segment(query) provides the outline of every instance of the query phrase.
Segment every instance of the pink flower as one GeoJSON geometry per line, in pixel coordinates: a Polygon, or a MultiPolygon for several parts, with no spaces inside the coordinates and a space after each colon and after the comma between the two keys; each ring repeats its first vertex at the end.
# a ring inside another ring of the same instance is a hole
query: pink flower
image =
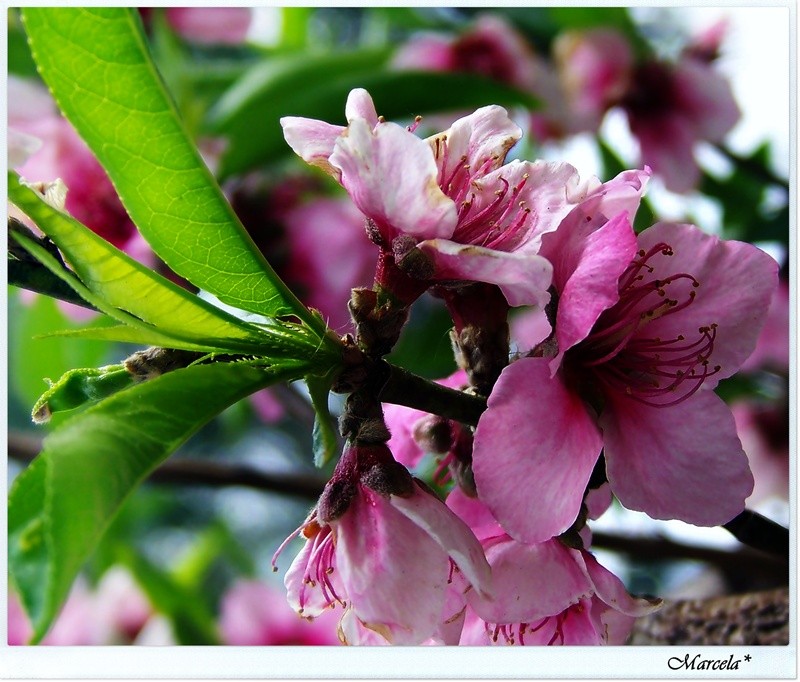
{"type": "Polygon", "coordinates": [[[633,53],[625,37],[611,29],[597,29],[584,32],[566,32],[559,35],[553,47],[559,75],[574,120],[573,130],[594,130],[599,126],[606,111],[623,97],[628,89],[633,66],[633,53]]]}
{"type": "Polygon", "coordinates": [[[642,162],[649,165],[663,177],[666,187],[674,192],[687,192],[696,186],[700,178],[700,171],[693,154],[695,145],[702,140],[718,144],[739,120],[740,112],[728,81],[707,62],[687,55],[674,64],[653,61],[644,63],[635,69],[630,90],[622,104],[627,114],[631,131],[640,142],[642,162]]]}
{"type": "Polygon", "coordinates": [[[586,486],[601,450],[605,453],[607,479],[622,505],[660,519],[680,519],[700,526],[725,523],[742,510],[753,483],[729,408],[712,390],[720,379],[731,376],[753,350],[776,282],[777,263],[753,245],[710,237],[691,225],[656,224],[636,237],[625,212],[597,228],[588,223],[548,235],[542,250],[554,263],[554,287],[558,293],[554,336],[530,356],[513,363],[503,371],[476,430],[472,467],[480,495],[510,535],[525,542],[540,542],[566,531],[577,517],[586,486]]]}
{"type": "Polygon", "coordinates": [[[511,305],[544,304],[551,273],[549,262],[535,254],[541,235],[556,228],[561,218],[586,195],[589,182],[581,187],[576,170],[568,164],[533,163],[516,161],[503,165],[507,152],[520,137],[520,131],[501,107],[489,106],[455,122],[450,129],[424,141],[402,126],[379,119],[370,96],[363,90],[351,91],[346,107],[347,127],[294,117],[281,118],[287,143],[307,162],[323,169],[344,185],[354,203],[369,220],[372,239],[381,247],[383,262],[390,260],[413,277],[424,281],[479,281],[498,285],[511,305]]]}
{"type": "Polygon", "coordinates": [[[485,591],[489,584],[490,572],[479,543],[464,523],[395,461],[386,445],[356,445],[346,449],[315,510],[298,532],[306,538],[306,543],[285,576],[289,602],[301,616],[314,618],[338,603],[348,610],[340,626],[343,638],[371,631],[368,640],[377,634],[392,644],[419,644],[436,635],[452,614],[448,613],[448,586],[463,580],[477,591],[485,591]]]}
{"type": "Polygon", "coordinates": [[[243,580],[236,583],[223,597],[220,616],[220,628],[225,644],[239,646],[288,645],[335,645],[340,643],[336,634],[336,622],[331,612],[330,617],[323,616],[313,621],[300,618],[287,604],[285,594],[263,582],[251,580],[243,580]]]}
{"type": "Polygon", "coordinates": [[[487,594],[468,592],[466,616],[460,644],[480,645],[500,643],[526,645],[577,645],[624,644],[636,618],[657,609],[661,600],[652,601],[631,597],[620,580],[597,562],[588,551],[568,548],[556,538],[535,544],[521,544],[507,535],[481,502],[455,490],[448,498],[448,506],[470,525],[483,544],[492,570],[494,588],[487,594]]]}
{"type": "Polygon", "coordinates": [[[484,15],[479,17],[471,27],[459,36],[454,38],[433,34],[421,34],[413,38],[398,51],[393,61],[394,68],[472,73],[515,86],[525,91],[535,91],[539,66],[538,59],[531,50],[526,40],[501,18],[490,15],[484,15]]]}
{"type": "MultiPolygon", "coordinates": [[[[128,571],[116,565],[105,572],[96,590],[90,590],[84,581],[78,580],[73,587],[53,626],[42,640],[42,645],[67,646],[78,645],[82,646],[131,644],[153,614],[153,608],[128,571]]],[[[14,592],[8,589],[8,644],[13,645],[25,645],[32,635],[31,625],[14,592]]]]}

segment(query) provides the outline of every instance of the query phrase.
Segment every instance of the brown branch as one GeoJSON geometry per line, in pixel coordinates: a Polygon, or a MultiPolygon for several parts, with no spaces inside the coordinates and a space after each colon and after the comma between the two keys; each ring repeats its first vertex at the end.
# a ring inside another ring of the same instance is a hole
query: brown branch
{"type": "MultiPolygon", "coordinates": [[[[312,473],[263,472],[246,465],[226,464],[204,460],[175,457],[165,462],[150,475],[149,482],[161,484],[202,485],[218,487],[235,485],[244,486],[265,491],[317,500],[327,479],[312,473]]],[[[38,437],[11,432],[8,437],[8,454],[10,458],[26,463],[31,461],[40,453],[42,442],[38,437]]]]}
{"type": "Polygon", "coordinates": [[[486,408],[485,398],[448,388],[418,376],[400,367],[389,365],[390,370],[389,377],[380,394],[381,401],[407,406],[473,426],[477,425],[478,419],[486,408]]]}
{"type": "Polygon", "coordinates": [[[683,600],[667,603],[662,609],[637,620],[629,643],[636,645],[789,645],[789,614],[790,594],[787,588],[700,600],[683,600]]]}

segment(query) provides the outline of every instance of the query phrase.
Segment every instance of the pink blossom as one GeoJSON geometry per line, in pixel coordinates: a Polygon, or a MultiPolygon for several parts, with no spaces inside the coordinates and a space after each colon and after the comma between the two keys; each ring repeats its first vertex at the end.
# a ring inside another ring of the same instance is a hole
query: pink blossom
{"type": "MultiPolygon", "coordinates": [[[[369,641],[376,633],[392,644],[419,644],[436,635],[448,618],[448,586],[464,579],[478,592],[487,590],[490,579],[489,568],[479,544],[466,525],[394,460],[386,445],[356,445],[346,449],[315,510],[299,531],[307,541],[287,572],[285,578],[289,602],[301,616],[314,618],[338,603],[350,612],[340,625],[343,638],[370,631],[369,641]]],[[[359,637],[358,641],[344,640],[352,644],[365,642],[359,637]]]]}
{"type": "Polygon", "coordinates": [[[595,29],[583,32],[565,32],[559,35],[554,46],[554,53],[559,75],[571,113],[575,120],[572,129],[593,130],[599,126],[606,111],[623,97],[628,89],[633,66],[633,53],[626,39],[619,33],[611,29],[595,29]]]}
{"type": "Polygon", "coordinates": [[[686,56],[674,64],[652,61],[643,64],[635,69],[630,90],[622,103],[627,114],[631,131],[640,143],[642,162],[648,164],[663,177],[666,187],[674,192],[687,192],[696,186],[700,178],[700,170],[694,158],[694,146],[701,141],[719,143],[738,121],[740,113],[728,81],[706,61],[686,56]]]}
{"type": "Polygon", "coordinates": [[[470,525],[483,545],[493,573],[493,589],[487,594],[467,593],[467,610],[460,644],[482,645],[500,643],[526,645],[577,645],[624,644],[635,618],[655,610],[661,602],[631,597],[620,580],[597,562],[588,551],[568,548],[556,538],[535,544],[522,544],[508,536],[481,502],[456,490],[448,498],[448,506],[470,525]]]}
{"type": "Polygon", "coordinates": [[[508,150],[520,138],[520,131],[501,107],[489,106],[456,121],[447,131],[423,140],[401,126],[380,120],[367,91],[353,90],[346,105],[347,128],[293,116],[281,120],[287,142],[306,162],[323,168],[343,185],[356,205],[370,221],[372,239],[382,248],[383,262],[389,259],[413,277],[429,282],[478,281],[498,285],[510,305],[545,304],[551,273],[550,264],[536,253],[542,235],[557,228],[562,218],[593,191],[601,192],[595,180],[581,184],[576,170],[568,164],[516,161],[503,165],[508,150]]]}
{"type": "Polygon", "coordinates": [[[394,68],[472,73],[515,86],[525,91],[534,91],[537,82],[538,60],[525,39],[501,18],[491,15],[481,15],[473,25],[459,36],[452,38],[435,34],[419,34],[399,49],[393,60],[394,68]]]}
{"type": "Polygon", "coordinates": [[[226,644],[240,646],[286,645],[334,645],[340,643],[336,634],[336,621],[331,611],[312,621],[301,618],[287,605],[285,594],[263,582],[252,580],[242,580],[233,585],[224,595],[221,606],[220,627],[223,640],[226,644]]]}
{"type": "Polygon", "coordinates": [[[473,458],[474,475],[480,495],[510,535],[525,542],[541,542],[565,531],[576,519],[591,472],[603,448],[608,479],[621,504],[660,519],[680,519],[698,525],[719,525],[739,513],[754,484],[729,409],[712,390],[720,379],[731,376],[753,350],[776,282],[777,263],[751,244],[717,239],[689,225],[657,224],[635,237],[625,212],[599,227],[577,225],[547,236],[542,250],[553,260],[557,307],[554,338],[503,371],[476,430],[473,458]],[[531,514],[530,499],[545,513],[531,514]]]}
{"type": "MultiPolygon", "coordinates": [[[[41,643],[45,645],[64,646],[81,645],[86,646],[124,644],[130,644],[153,615],[152,606],[126,570],[120,567],[112,567],[103,576],[96,589],[90,590],[85,581],[79,579],[74,585],[54,624],[41,643]]],[[[13,645],[26,645],[33,632],[27,616],[23,610],[15,593],[8,590],[8,644],[13,645]]]]}

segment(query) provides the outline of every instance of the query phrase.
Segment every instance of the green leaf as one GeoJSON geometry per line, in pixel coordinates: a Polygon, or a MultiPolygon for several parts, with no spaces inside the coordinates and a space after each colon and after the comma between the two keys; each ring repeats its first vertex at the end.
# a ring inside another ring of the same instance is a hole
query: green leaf
{"type": "Polygon", "coordinates": [[[144,590],[155,609],[167,617],[172,625],[172,630],[179,645],[213,645],[221,643],[213,615],[199,592],[183,585],[140,554],[129,551],[123,553],[122,563],[128,567],[139,585],[144,590]]]}
{"type": "Polygon", "coordinates": [[[309,364],[293,360],[270,365],[257,361],[192,366],[177,370],[124,390],[73,417],[45,439],[43,451],[27,471],[14,482],[9,498],[9,550],[10,572],[32,622],[36,642],[44,636],[67,595],[74,578],[126,498],[174,450],[212,417],[242,398],[276,382],[292,380],[309,372],[309,364]]]}
{"type": "Polygon", "coordinates": [[[372,50],[348,54],[295,57],[271,60],[254,68],[226,94],[209,114],[211,130],[227,136],[229,144],[222,158],[221,172],[223,176],[242,172],[272,159],[281,157],[291,152],[284,139],[279,119],[286,115],[307,117],[344,125],[344,107],[349,92],[356,87],[366,88],[374,99],[377,111],[387,119],[411,118],[415,115],[480,107],[489,104],[521,105],[536,109],[537,103],[533,96],[491,80],[470,74],[385,71],[378,66],[385,57],[385,52],[372,50]]]}
{"type": "Polygon", "coordinates": [[[87,143],[110,176],[130,216],[157,254],[177,273],[232,306],[268,316],[295,315],[322,336],[325,330],[322,320],[303,306],[274,272],[242,226],[189,137],[151,59],[136,10],[123,8],[29,8],[23,10],[24,23],[38,68],[65,115],[87,143]]]}
{"type": "Polygon", "coordinates": [[[73,369],[65,373],[58,381],[51,383],[50,387],[36,402],[32,411],[32,420],[37,423],[48,422],[53,412],[71,410],[89,403],[96,402],[132,385],[135,378],[121,365],[112,365],[98,368],[73,369]]]}
{"type": "Polygon", "coordinates": [[[8,172],[8,189],[11,200],[31,218],[56,244],[73,266],[82,283],[78,289],[74,278],[63,270],[52,255],[18,232],[13,232],[14,237],[54,273],[66,281],[88,301],[104,312],[129,325],[203,348],[278,357],[302,355],[317,344],[317,340],[298,326],[276,323],[269,327],[249,324],[199,298],[137,262],[74,219],[48,205],[38,193],[23,184],[15,173],[8,172]],[[84,287],[89,289],[91,296],[87,296],[84,287]]]}
{"type": "Polygon", "coordinates": [[[333,373],[323,376],[306,376],[306,382],[315,412],[315,418],[312,433],[312,441],[315,465],[319,468],[323,467],[338,453],[339,447],[338,432],[334,421],[330,413],[328,405],[328,399],[333,380],[333,373]]]}

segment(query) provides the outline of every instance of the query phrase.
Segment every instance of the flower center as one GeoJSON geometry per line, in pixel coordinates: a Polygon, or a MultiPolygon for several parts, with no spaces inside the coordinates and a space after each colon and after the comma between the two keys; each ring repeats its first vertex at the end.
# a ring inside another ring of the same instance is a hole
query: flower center
{"type": "Polygon", "coordinates": [[[436,160],[441,160],[438,181],[440,189],[458,205],[458,221],[452,240],[461,244],[471,244],[502,251],[511,251],[523,240],[528,228],[528,219],[531,211],[524,200],[516,200],[529,178],[527,172],[521,179],[514,187],[502,176],[496,178],[496,186],[493,199],[482,206],[476,206],[476,189],[488,173],[492,171],[498,161],[498,157],[488,157],[475,167],[467,163],[467,156],[463,155],[449,172],[450,161],[447,137],[443,135],[434,140],[434,153],[436,160]]]}
{"type": "Polygon", "coordinates": [[[678,404],[695,393],[706,379],[720,371],[720,365],[711,366],[709,361],[715,345],[717,323],[708,323],[689,335],[679,334],[670,338],[646,334],[647,327],[656,320],[678,313],[693,304],[700,282],[688,273],[677,273],[662,279],[648,278],[654,271],[652,260],[659,257],[671,257],[674,253],[669,244],[659,243],[647,251],[641,250],[620,278],[618,303],[603,313],[588,337],[575,348],[574,354],[582,368],[592,368],[596,378],[607,388],[650,406],[661,407],[678,404]]]}
{"type": "Polygon", "coordinates": [[[272,559],[273,571],[277,571],[277,557],[292,539],[302,534],[308,542],[312,542],[312,547],[306,563],[298,599],[300,606],[298,613],[302,616],[306,604],[311,601],[310,591],[317,588],[321,590],[324,604],[326,608],[333,608],[337,602],[344,608],[347,604],[338,594],[332,581],[335,546],[330,525],[320,526],[315,519],[311,519],[291,534],[279,547],[272,559]]]}

